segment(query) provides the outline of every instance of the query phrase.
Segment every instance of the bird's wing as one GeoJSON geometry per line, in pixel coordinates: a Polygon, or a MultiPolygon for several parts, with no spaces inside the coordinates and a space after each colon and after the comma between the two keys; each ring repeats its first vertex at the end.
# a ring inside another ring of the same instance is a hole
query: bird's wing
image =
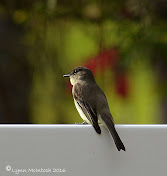
{"type": "Polygon", "coordinates": [[[101,132],[101,130],[98,124],[98,119],[97,115],[96,110],[91,107],[90,103],[85,100],[83,95],[84,95],[82,91],[82,89],[77,83],[74,87],[73,96],[75,100],[85,115],[89,121],[93,126],[95,128],[96,132],[100,134],[101,132]]]}

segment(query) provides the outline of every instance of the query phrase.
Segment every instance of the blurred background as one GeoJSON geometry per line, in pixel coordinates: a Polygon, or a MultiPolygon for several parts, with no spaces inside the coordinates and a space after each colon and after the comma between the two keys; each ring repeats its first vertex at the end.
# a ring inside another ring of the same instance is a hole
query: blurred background
{"type": "Polygon", "coordinates": [[[85,66],[91,69],[98,83],[105,93],[108,100],[111,112],[114,117],[115,123],[144,124],[167,123],[167,0],[119,0],[115,1],[105,0],[28,0],[0,0],[0,123],[24,123],[47,124],[57,124],[83,122],[75,108],[71,92],[71,87],[68,78],[63,78],[63,74],[67,74],[76,66],[85,66]]]}

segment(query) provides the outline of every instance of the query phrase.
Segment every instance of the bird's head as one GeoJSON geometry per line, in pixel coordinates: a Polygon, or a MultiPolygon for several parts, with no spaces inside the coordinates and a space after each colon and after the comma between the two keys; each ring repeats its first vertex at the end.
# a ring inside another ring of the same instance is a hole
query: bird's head
{"type": "Polygon", "coordinates": [[[64,75],[62,76],[66,77],[70,77],[70,81],[72,85],[74,85],[79,82],[82,81],[94,81],[94,77],[93,74],[90,69],[89,69],[85,67],[80,66],[75,68],[71,71],[71,73],[64,75]]]}

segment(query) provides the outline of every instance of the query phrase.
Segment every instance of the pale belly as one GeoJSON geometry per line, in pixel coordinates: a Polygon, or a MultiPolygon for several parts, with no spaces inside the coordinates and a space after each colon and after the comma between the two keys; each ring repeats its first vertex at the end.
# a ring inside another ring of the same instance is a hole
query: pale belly
{"type": "Polygon", "coordinates": [[[83,121],[87,121],[85,122],[90,123],[88,119],[87,118],[78,104],[74,99],[74,103],[79,114],[83,120],[83,121]]]}

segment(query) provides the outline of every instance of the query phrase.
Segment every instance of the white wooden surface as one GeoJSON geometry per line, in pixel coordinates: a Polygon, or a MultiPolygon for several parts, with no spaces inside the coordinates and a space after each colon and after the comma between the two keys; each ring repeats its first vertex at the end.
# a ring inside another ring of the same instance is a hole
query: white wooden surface
{"type": "Polygon", "coordinates": [[[0,125],[0,176],[7,176],[19,175],[30,176],[73,176],[151,176],[163,176],[167,175],[167,125],[116,125],[116,128],[126,148],[126,152],[122,151],[118,152],[107,130],[101,125],[102,132],[101,136],[96,133],[91,125],[0,125]]]}

